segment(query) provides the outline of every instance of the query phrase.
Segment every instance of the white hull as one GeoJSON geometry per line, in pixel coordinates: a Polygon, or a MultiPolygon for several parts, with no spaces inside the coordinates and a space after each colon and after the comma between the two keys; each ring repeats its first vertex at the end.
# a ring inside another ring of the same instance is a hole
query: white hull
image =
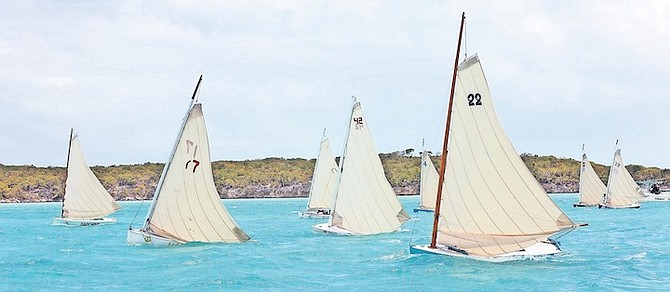
{"type": "Polygon", "coordinates": [[[129,229],[127,233],[127,243],[135,245],[150,245],[159,247],[174,246],[180,245],[183,243],[170,239],[166,238],[150,233],[143,231],[139,229],[129,229]]]}
{"type": "Polygon", "coordinates": [[[318,224],[313,226],[314,230],[326,233],[331,233],[341,235],[356,235],[350,231],[340,228],[336,226],[332,226],[328,223],[324,223],[322,224],[318,224]]]}
{"type": "Polygon", "coordinates": [[[546,242],[540,242],[523,250],[513,252],[493,257],[470,255],[454,250],[442,245],[443,246],[438,245],[437,248],[431,248],[427,245],[414,245],[410,246],[410,254],[433,254],[456,257],[467,258],[484,261],[495,262],[500,262],[527,259],[537,257],[541,257],[558,254],[561,251],[557,244],[554,240],[546,242]]]}
{"type": "Polygon", "coordinates": [[[574,202],[573,207],[594,207],[599,205],[597,204],[590,204],[582,202],[577,202],[579,203],[575,203],[574,202]]]}
{"type": "Polygon", "coordinates": [[[613,209],[619,209],[636,208],[640,208],[640,204],[636,203],[633,203],[633,204],[622,206],[616,206],[605,204],[600,204],[599,203],[598,208],[613,209]]]}
{"type": "Polygon", "coordinates": [[[116,223],[117,220],[114,218],[104,218],[88,219],[84,219],[64,218],[58,217],[53,219],[53,223],[56,225],[63,225],[71,227],[80,226],[92,226],[112,224],[116,223]]]}
{"type": "Polygon", "coordinates": [[[645,192],[644,195],[644,196],[641,201],[644,202],[649,202],[666,201],[670,201],[670,194],[666,193],[662,193],[657,195],[645,192]]]}
{"type": "Polygon", "coordinates": [[[313,210],[299,211],[298,214],[300,218],[328,218],[330,215],[330,210],[324,209],[323,210],[319,209],[320,210],[313,210]]]}

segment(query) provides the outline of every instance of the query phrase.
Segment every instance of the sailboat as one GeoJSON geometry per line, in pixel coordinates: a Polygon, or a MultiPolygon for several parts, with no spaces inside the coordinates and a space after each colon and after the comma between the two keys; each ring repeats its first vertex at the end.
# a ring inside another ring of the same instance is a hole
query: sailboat
{"type": "Polygon", "coordinates": [[[239,228],[222,203],[214,183],[211,164],[209,143],[202,110],[202,106],[197,99],[198,89],[202,80],[200,76],[187,111],[168,160],[165,165],[154,194],[153,199],[143,226],[139,228],[133,228],[131,224],[127,233],[127,241],[131,244],[148,244],[156,246],[173,246],[191,242],[214,243],[231,243],[246,242],[251,238],[239,228]]]}
{"type": "Polygon", "coordinates": [[[424,211],[429,212],[434,211],[437,191],[437,186],[439,177],[436,169],[431,159],[428,151],[424,148],[421,159],[420,184],[420,205],[418,208],[414,208],[414,212],[424,211]]]}
{"type": "Polygon", "coordinates": [[[325,128],[320,143],[319,153],[316,161],[311,184],[307,207],[305,211],[299,213],[300,218],[326,218],[330,215],[332,203],[332,194],[334,193],[339,169],[331,150],[329,139],[325,136],[325,128]]]}
{"type": "Polygon", "coordinates": [[[65,190],[62,201],[61,216],[53,219],[54,224],[73,226],[87,226],[116,223],[116,218],[104,218],[121,208],[102,185],[86,163],[78,136],[71,128],[66,169],[65,190]]]}
{"type": "Polygon", "coordinates": [[[621,155],[621,149],[616,149],[614,156],[612,165],[610,169],[606,191],[601,202],[598,206],[601,208],[619,209],[624,208],[639,208],[640,206],[639,202],[643,197],[643,193],[640,187],[637,185],[632,177],[625,167],[621,155]]]}
{"type": "Polygon", "coordinates": [[[596,206],[602,202],[602,196],[606,191],[606,187],[593,168],[588,159],[586,153],[583,152],[580,170],[580,180],[579,184],[580,200],[578,203],[573,204],[573,207],[587,207],[596,206]]]}
{"type": "Polygon", "coordinates": [[[459,64],[459,58],[465,15],[463,12],[454,67],[440,167],[436,204],[430,245],[410,245],[410,253],[416,254],[425,253],[468,258],[487,261],[503,261],[529,257],[549,255],[561,252],[558,242],[550,237],[564,234],[578,227],[549,197],[525,165],[504,132],[494,110],[492,98],[479,58],[476,53],[459,64]]]}
{"type": "Polygon", "coordinates": [[[409,217],[403,208],[385,175],[382,164],[374,145],[368,123],[364,117],[360,102],[354,98],[354,102],[349,120],[344,149],[339,164],[340,170],[337,177],[332,210],[329,218],[329,222],[312,226],[316,231],[339,234],[352,235],[368,235],[398,231],[400,227],[409,217]]]}

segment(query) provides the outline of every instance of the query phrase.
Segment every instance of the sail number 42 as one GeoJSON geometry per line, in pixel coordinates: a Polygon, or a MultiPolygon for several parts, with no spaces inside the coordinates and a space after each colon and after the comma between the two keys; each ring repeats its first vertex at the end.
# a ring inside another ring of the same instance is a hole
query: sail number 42
{"type": "Polygon", "coordinates": [[[477,106],[482,105],[480,93],[476,93],[474,94],[468,94],[467,98],[468,100],[468,105],[471,106],[477,106]]]}

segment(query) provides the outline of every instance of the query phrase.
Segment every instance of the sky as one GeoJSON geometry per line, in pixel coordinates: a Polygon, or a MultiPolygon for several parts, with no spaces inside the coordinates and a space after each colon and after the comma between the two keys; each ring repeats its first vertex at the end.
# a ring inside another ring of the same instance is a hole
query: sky
{"type": "Polygon", "coordinates": [[[670,2],[666,1],[312,1],[20,1],[0,0],[0,163],[12,165],[63,166],[66,162],[70,127],[78,133],[89,166],[166,162],[199,75],[204,75],[199,97],[203,105],[213,160],[243,160],[270,157],[315,158],[324,127],[336,153],[340,153],[354,95],[360,101],[379,152],[390,152],[412,148],[419,151],[424,137],[427,150],[440,151],[461,12],[467,13],[464,52],[479,55],[492,93],[498,117],[518,152],[579,159],[583,143],[592,162],[610,165],[618,138],[625,163],[670,168],[670,23],[670,2]]]}

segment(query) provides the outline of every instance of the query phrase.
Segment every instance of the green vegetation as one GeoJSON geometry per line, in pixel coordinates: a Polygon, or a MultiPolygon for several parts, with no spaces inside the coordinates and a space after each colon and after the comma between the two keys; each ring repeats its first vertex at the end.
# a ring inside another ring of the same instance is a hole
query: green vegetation
{"type": "MultiPolygon", "coordinates": [[[[308,195],[311,178],[315,160],[274,158],[240,161],[217,161],[212,164],[215,183],[222,198],[272,197],[303,197],[308,195]]],[[[0,202],[23,202],[60,201],[63,194],[64,167],[36,167],[31,165],[9,166],[0,164],[0,202]]],[[[95,166],[91,168],[105,188],[118,200],[135,200],[151,198],[163,168],[163,164],[147,162],[143,164],[129,165],[95,166]]],[[[524,153],[521,157],[532,173],[548,192],[578,192],[579,161],[573,159],[550,156],[541,156],[524,153]]],[[[413,148],[402,151],[380,154],[386,176],[397,194],[416,194],[418,190],[420,167],[420,157],[412,156],[413,148]]],[[[627,168],[636,181],[659,180],[665,181],[662,187],[667,189],[670,182],[670,170],[629,164],[627,168]]],[[[604,182],[607,182],[608,166],[592,163],[595,170],[604,182]]],[[[433,157],[433,161],[437,167],[439,157],[433,157]]]]}

